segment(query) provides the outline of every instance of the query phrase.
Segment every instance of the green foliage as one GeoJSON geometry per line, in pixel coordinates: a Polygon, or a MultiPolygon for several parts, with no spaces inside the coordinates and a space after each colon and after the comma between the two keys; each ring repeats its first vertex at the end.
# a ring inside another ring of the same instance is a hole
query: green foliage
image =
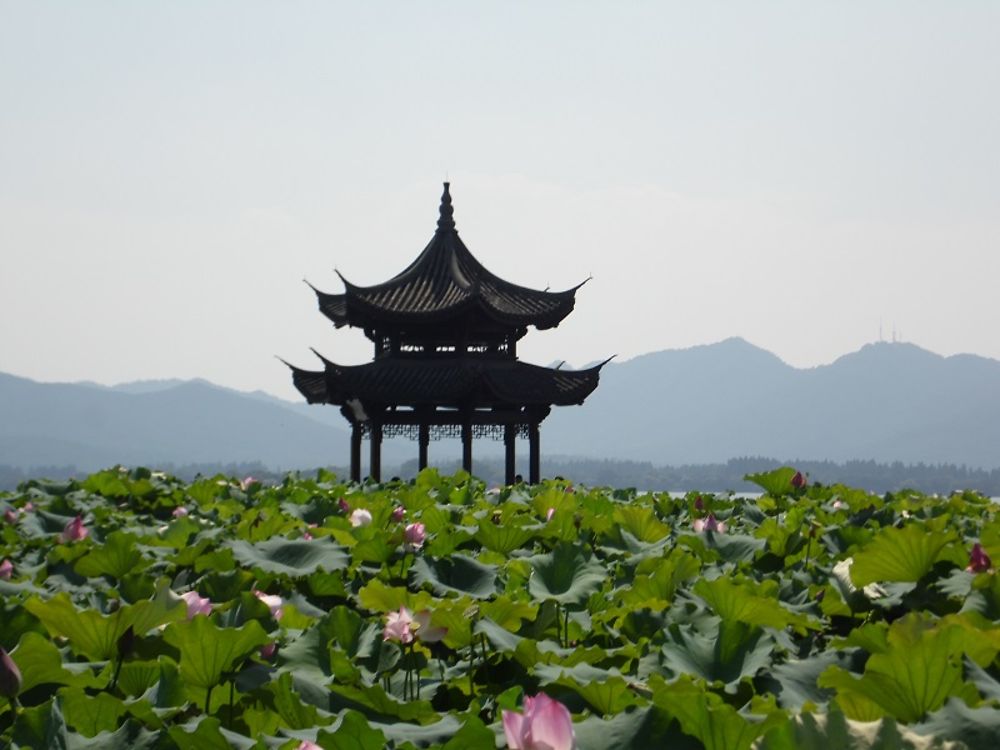
{"type": "Polygon", "coordinates": [[[0,697],[0,747],[295,748],[303,738],[342,750],[491,749],[503,744],[502,714],[543,690],[571,710],[579,750],[698,748],[946,747],[951,739],[970,747],[993,747],[1000,722],[1000,574],[965,570],[973,543],[1000,559],[1000,515],[996,506],[972,492],[941,499],[910,492],[881,496],[842,486],[792,485],[793,468],[751,476],[765,494],[749,499],[724,495],[675,496],[572,486],[563,481],[487,492],[475,478],[424,470],[413,484],[355,485],[322,471],[316,478],[290,477],[278,486],[248,485],[220,476],[186,483],[144,470],[113,469],[67,483],[30,482],[2,501],[13,508],[35,507],[0,529],[0,558],[13,562],[11,581],[0,581],[0,642],[23,677],[16,696],[0,697]],[[421,551],[403,548],[403,525],[391,519],[398,506],[430,533],[421,551]],[[91,535],[75,544],[58,542],[62,527],[77,514],[85,518],[91,535]],[[709,510],[727,526],[725,532],[697,532],[693,522],[709,510]],[[372,512],[372,524],[352,528],[340,502],[372,512]],[[185,591],[209,599],[208,612],[189,618],[185,591]],[[404,637],[389,622],[414,617],[404,637]],[[179,505],[190,515],[172,518],[179,505]]]}

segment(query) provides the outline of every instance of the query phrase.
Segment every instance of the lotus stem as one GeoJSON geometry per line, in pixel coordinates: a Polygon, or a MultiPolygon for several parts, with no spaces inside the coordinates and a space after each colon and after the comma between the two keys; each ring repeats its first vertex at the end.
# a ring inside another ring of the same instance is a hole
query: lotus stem
{"type": "Polygon", "coordinates": [[[205,714],[210,716],[210,704],[211,694],[213,689],[212,685],[206,689],[206,701],[205,714]]]}

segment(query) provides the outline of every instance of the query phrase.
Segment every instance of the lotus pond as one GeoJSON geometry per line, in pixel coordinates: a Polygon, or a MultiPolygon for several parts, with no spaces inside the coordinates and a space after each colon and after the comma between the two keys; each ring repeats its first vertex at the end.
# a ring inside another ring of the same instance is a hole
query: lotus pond
{"type": "MultiPolygon", "coordinates": [[[[936,498],[912,492],[881,496],[842,486],[814,486],[788,468],[752,477],[764,493],[756,498],[690,493],[684,497],[575,486],[561,480],[491,490],[462,472],[447,478],[427,469],[411,483],[349,484],[328,473],[289,477],[278,487],[218,476],[189,483],[143,469],[114,469],[71,482],[32,481],[0,497],[0,746],[18,748],[430,748],[490,750],[509,746],[503,719],[531,705],[567,707],[579,750],[644,749],[1000,747],[1000,583],[989,558],[1000,560],[999,507],[974,492],[936,498]]],[[[526,717],[524,736],[511,742],[532,750],[526,717]]]]}

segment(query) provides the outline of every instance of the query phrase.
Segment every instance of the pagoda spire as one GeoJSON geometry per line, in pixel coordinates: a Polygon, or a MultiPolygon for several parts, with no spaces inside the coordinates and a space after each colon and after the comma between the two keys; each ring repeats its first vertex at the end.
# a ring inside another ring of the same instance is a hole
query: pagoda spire
{"type": "Polygon", "coordinates": [[[453,216],[454,211],[450,194],[450,182],[443,182],[444,187],[440,207],[440,216],[437,224],[439,232],[455,231],[456,225],[453,216]]]}

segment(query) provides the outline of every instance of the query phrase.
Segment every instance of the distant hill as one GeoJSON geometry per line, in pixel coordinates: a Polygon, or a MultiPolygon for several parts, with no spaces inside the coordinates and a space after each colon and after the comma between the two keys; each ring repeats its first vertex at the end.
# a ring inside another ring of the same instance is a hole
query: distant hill
{"type": "MultiPolygon", "coordinates": [[[[623,460],[673,466],[724,463],[737,456],[771,456],[786,460],[950,463],[985,468],[1000,467],[1000,362],[971,355],[943,357],[905,343],[874,343],[821,368],[797,369],[739,338],[715,344],[649,354],[603,368],[600,385],[583,407],[556,408],[542,427],[542,455],[623,460]]],[[[336,408],[289,402],[261,392],[243,393],[201,381],[147,381],[110,387],[87,384],[47,384],[0,373],[0,466],[74,466],[85,471],[118,463],[147,465],[261,462],[272,470],[346,464],[349,449],[346,424],[336,408]]],[[[389,467],[415,457],[416,446],[405,440],[388,440],[384,464],[389,467]]],[[[480,440],[473,453],[484,458],[496,456],[501,444],[480,440]]],[[[431,460],[455,454],[448,445],[431,445],[431,460]]]]}
{"type": "Polygon", "coordinates": [[[162,381],[157,388],[150,384],[107,388],[84,384],[45,384],[0,373],[0,464],[25,467],[74,465],[85,471],[119,463],[148,465],[262,461],[274,468],[314,467],[343,461],[348,448],[347,430],[301,415],[291,403],[251,396],[200,381],[162,381]]]}
{"type": "Polygon", "coordinates": [[[543,449],[570,455],[625,459],[673,465],[723,462],[732,457],[762,455],[832,461],[865,460],[964,464],[977,467],[1000,467],[1000,361],[969,355],[944,357],[905,343],[873,343],[826,366],[799,370],[741,339],[735,338],[711,345],[653,353],[604,368],[598,388],[582,408],[556,409],[543,426],[543,449]]]}

